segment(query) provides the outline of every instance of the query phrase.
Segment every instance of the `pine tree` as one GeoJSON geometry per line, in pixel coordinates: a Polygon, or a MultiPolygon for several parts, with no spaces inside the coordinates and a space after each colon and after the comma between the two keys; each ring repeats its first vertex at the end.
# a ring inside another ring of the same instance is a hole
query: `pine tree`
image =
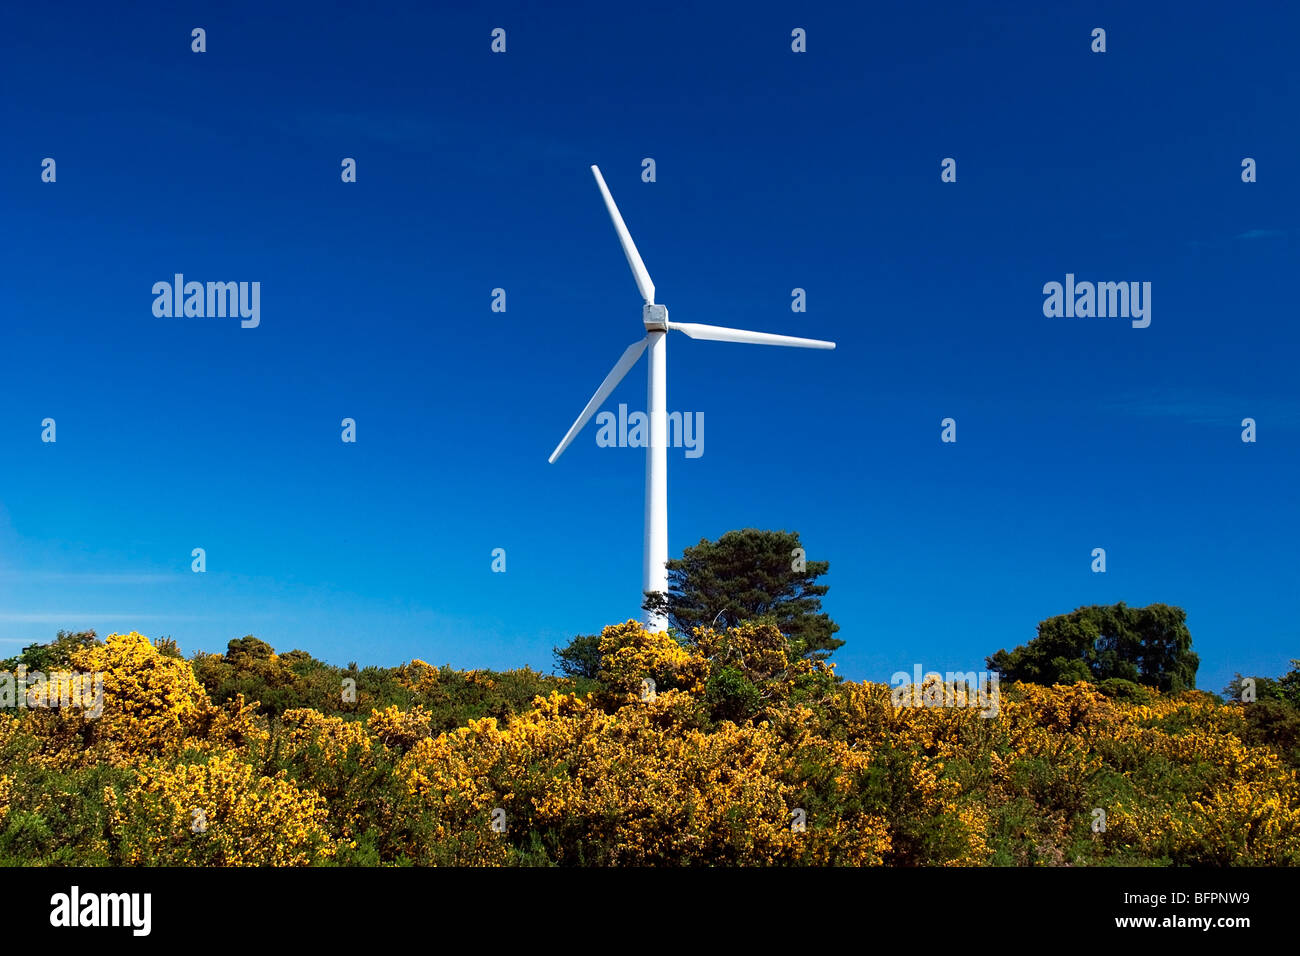
{"type": "Polygon", "coordinates": [[[688,639],[695,627],[733,625],[748,620],[766,619],[777,625],[800,654],[822,660],[845,642],[832,636],[840,628],[821,609],[821,599],[829,588],[816,580],[830,570],[828,561],[807,561],[797,532],[744,529],[725,533],[716,542],[702,539],[699,544],[685,549],[681,558],[668,561],[669,593],[648,596],[643,607],[665,614],[672,626],[688,639]]]}

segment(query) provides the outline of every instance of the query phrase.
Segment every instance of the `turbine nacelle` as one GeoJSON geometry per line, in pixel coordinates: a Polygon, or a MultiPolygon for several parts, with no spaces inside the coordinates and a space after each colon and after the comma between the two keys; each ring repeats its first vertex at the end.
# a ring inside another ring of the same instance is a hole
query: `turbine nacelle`
{"type": "Polygon", "coordinates": [[[648,331],[661,331],[666,332],[669,327],[667,306],[659,304],[645,304],[643,308],[643,323],[648,331]]]}

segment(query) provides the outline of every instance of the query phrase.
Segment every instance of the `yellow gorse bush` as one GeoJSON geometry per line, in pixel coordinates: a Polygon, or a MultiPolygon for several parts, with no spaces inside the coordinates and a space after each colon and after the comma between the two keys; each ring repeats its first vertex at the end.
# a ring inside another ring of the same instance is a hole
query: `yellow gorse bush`
{"type": "Polygon", "coordinates": [[[648,679],[654,682],[656,690],[682,689],[692,694],[701,693],[708,669],[707,661],[697,652],[682,646],[667,632],[647,631],[639,622],[630,621],[607,627],[603,630],[599,645],[601,656],[600,680],[613,694],[638,699],[642,693],[643,681],[648,679]]]}
{"type": "Polygon", "coordinates": [[[120,799],[114,821],[126,831],[127,861],[132,864],[248,866],[294,866],[318,862],[333,853],[325,827],[328,811],[322,796],[301,790],[285,777],[283,770],[274,777],[261,776],[236,753],[213,753],[205,763],[147,767],[138,773],[137,783],[120,799]]]}
{"type": "Polygon", "coordinates": [[[145,636],[135,632],[109,635],[104,645],[79,651],[73,656],[72,665],[78,671],[103,674],[104,699],[102,715],[94,719],[77,710],[49,711],[59,745],[59,760],[103,761],[114,764],[135,764],[149,757],[176,753],[209,701],[187,661],[162,655],[145,636]]]}
{"type": "MultiPolygon", "coordinates": [[[[570,833],[559,841],[559,861],[623,865],[793,862],[804,856],[817,861],[878,863],[889,842],[882,818],[865,816],[824,829],[795,832],[790,815],[796,807],[795,759],[807,741],[782,742],[772,727],[725,723],[710,733],[684,725],[673,715],[685,692],[669,690],[650,702],[630,703],[611,715],[572,695],[554,695],[503,727],[494,719],[472,721],[468,727],[418,744],[397,771],[411,794],[437,819],[440,834],[474,829],[498,807],[510,825],[570,833]],[[584,847],[602,847],[599,858],[583,858],[584,847]]],[[[474,857],[456,862],[485,862],[477,845],[474,857]]]]}
{"type": "Polygon", "coordinates": [[[374,709],[366,722],[365,731],[384,746],[405,752],[421,740],[430,736],[431,717],[427,710],[418,705],[408,710],[403,710],[394,705],[383,709],[374,709]]]}

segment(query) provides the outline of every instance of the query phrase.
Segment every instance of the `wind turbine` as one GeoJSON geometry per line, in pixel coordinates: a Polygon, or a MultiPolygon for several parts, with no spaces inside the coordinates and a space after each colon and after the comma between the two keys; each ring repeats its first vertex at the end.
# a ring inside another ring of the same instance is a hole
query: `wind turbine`
{"type": "MultiPolygon", "coordinates": [[[[627,348],[547,460],[554,463],[644,353],[648,350],[648,403],[650,438],[646,451],[645,526],[643,553],[643,593],[667,592],[667,426],[666,403],[666,333],[677,329],[693,339],[834,350],[834,342],[690,323],[669,322],[667,307],[654,301],[655,287],[598,167],[593,165],[591,169],[643,300],[642,318],[647,335],[627,348]]],[[[664,631],[668,621],[660,614],[647,612],[645,623],[651,630],[664,631]]]]}

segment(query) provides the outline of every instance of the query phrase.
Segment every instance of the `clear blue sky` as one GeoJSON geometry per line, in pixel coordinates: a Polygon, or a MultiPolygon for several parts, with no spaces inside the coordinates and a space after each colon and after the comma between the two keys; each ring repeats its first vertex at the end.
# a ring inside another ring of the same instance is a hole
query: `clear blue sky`
{"type": "MultiPolygon", "coordinates": [[[[515,4],[433,13],[425,3],[370,9],[230,3],[129,8],[10,5],[0,21],[0,242],[0,654],[67,628],[134,629],[212,651],[247,633],[336,662],[393,664],[415,657],[461,667],[551,666],[551,646],[639,613],[644,452],[597,447],[592,424],[554,466],[545,459],[623,349],[640,335],[640,300],[587,167],[600,164],[673,318],[838,340],[835,353],[696,342],[674,332],[668,345],[669,409],[705,413],[705,454],[669,453],[670,551],[745,526],[798,530],[812,558],[831,561],[826,609],[842,626],[841,674],[884,681],[896,670],[978,668],[988,653],[1029,640],[1038,620],[1091,603],[1182,605],[1202,660],[1199,685],[1218,691],[1235,672],[1277,675],[1300,650],[1296,610],[1300,405],[1295,388],[1300,150],[1295,5],[1023,4],[998,14],[920,3],[836,10],[763,2],[721,5],[515,4]],[[260,328],[229,319],[155,318],[151,286],[179,272],[194,280],[262,282],[260,328]],[[1152,323],[1044,317],[1043,284],[1078,279],[1152,282],[1152,323]],[[340,182],[341,158],[357,158],[358,183],[340,182]],[[507,54],[489,52],[492,28],[507,29],[507,54]],[[958,182],[940,183],[942,158],[958,160],[958,182]],[[1242,157],[1258,160],[1258,183],[1241,182],[1242,157]],[[808,53],[790,52],[792,28],[807,29],[808,53]],[[189,51],[194,26],[206,28],[208,53],[189,51]],[[792,288],[807,289],[808,312],[790,312],[792,288]],[[939,442],[946,416],[958,420],[957,444],[939,442]],[[1245,416],[1258,420],[1258,443],[1239,440],[1245,416]],[[343,417],[357,420],[357,444],[339,440],[343,417]],[[207,573],[190,572],[192,548],[206,548],[207,573]],[[42,158],[57,160],[57,183],[40,182],[42,158]],[[640,182],[642,158],[657,160],[657,183],[640,182]],[[40,442],[43,418],[57,420],[57,444],[40,442]],[[489,310],[494,287],[507,289],[507,313],[489,310]],[[1094,547],[1107,549],[1107,573],[1090,572],[1094,547]],[[1096,26],[1107,29],[1107,53],[1089,51],[1096,26]],[[507,549],[507,573],[490,572],[496,547],[507,549]]],[[[606,404],[644,407],[644,364],[606,404]]]]}

